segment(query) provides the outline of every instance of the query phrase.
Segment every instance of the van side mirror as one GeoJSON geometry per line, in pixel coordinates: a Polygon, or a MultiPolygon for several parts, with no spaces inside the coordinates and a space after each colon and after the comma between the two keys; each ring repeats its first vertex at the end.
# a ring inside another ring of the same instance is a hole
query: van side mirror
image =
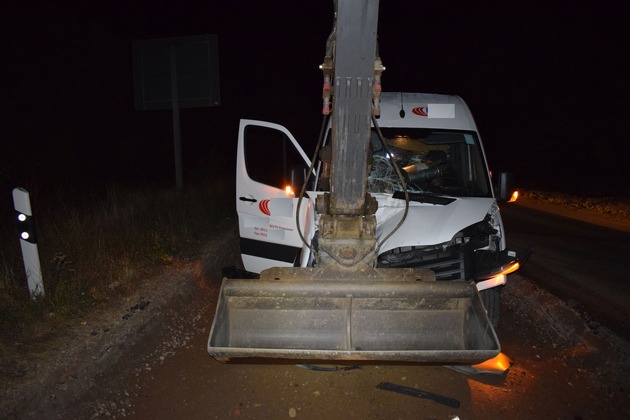
{"type": "Polygon", "coordinates": [[[517,193],[514,186],[514,174],[511,172],[498,172],[497,183],[496,189],[497,199],[503,201],[514,201],[517,193]]]}

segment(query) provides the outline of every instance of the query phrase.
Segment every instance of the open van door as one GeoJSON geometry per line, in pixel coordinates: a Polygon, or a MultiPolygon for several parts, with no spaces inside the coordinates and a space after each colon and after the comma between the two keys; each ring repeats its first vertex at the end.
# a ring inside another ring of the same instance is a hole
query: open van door
{"type": "MultiPolygon", "coordinates": [[[[257,274],[270,267],[293,267],[303,246],[296,225],[297,196],[301,188],[310,165],[310,161],[295,139],[287,129],[279,125],[262,121],[240,120],[238,141],[236,185],[236,204],[239,222],[241,256],[246,270],[257,274]]],[[[312,224],[306,222],[306,217],[310,212],[310,201],[304,198],[301,205],[300,216],[302,233],[306,238],[308,229],[312,224]]]]}

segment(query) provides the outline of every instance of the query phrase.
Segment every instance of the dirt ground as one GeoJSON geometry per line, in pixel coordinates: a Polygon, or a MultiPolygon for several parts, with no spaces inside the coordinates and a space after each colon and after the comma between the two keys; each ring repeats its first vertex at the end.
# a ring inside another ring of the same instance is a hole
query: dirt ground
{"type": "Polygon", "coordinates": [[[629,344],[601,327],[594,329],[585,324],[580,316],[563,302],[535,286],[519,273],[513,274],[503,292],[502,315],[497,331],[504,352],[512,361],[510,369],[503,375],[468,375],[443,366],[411,365],[365,365],[350,369],[346,366],[324,366],[339,370],[323,371],[303,366],[279,364],[221,364],[207,355],[206,342],[217,298],[222,264],[237,262],[235,233],[229,231],[209,243],[202,258],[176,263],[157,278],[144,281],[136,294],[92,319],[81,321],[62,335],[61,339],[44,345],[24,344],[12,355],[3,354],[1,418],[211,418],[297,418],[310,419],[333,418],[392,419],[501,419],[540,418],[577,419],[630,417],[629,344]],[[381,381],[429,392],[452,399],[450,406],[431,399],[415,397],[378,389],[381,381]]]}
{"type": "Polygon", "coordinates": [[[628,397],[628,345],[603,331],[595,335],[571,309],[519,276],[513,276],[511,286],[504,288],[503,315],[497,330],[504,351],[513,361],[507,374],[470,376],[442,366],[394,365],[364,365],[347,371],[348,366],[317,366],[341,370],[320,371],[294,365],[272,364],[222,364],[209,357],[205,348],[216,295],[216,288],[202,289],[189,300],[181,298],[166,309],[161,324],[141,335],[142,339],[125,348],[118,361],[94,376],[78,371],[70,381],[83,382],[92,387],[77,401],[64,402],[63,383],[53,384],[48,404],[33,412],[22,411],[16,417],[130,418],[153,419],[293,418],[314,419],[328,418],[395,419],[482,419],[547,418],[560,419],[627,418],[630,414],[630,401],[628,397]],[[460,406],[455,406],[377,389],[382,381],[437,394],[455,400],[460,406]]]}
{"type": "MultiPolygon", "coordinates": [[[[134,418],[299,418],[310,419],[333,418],[390,419],[474,419],[555,418],[559,419],[624,418],[629,416],[627,343],[620,342],[602,330],[596,337],[570,309],[523,278],[514,276],[511,286],[505,289],[503,308],[504,315],[497,330],[504,351],[514,362],[506,374],[469,376],[441,366],[393,365],[370,365],[351,370],[316,371],[293,365],[222,364],[208,358],[204,351],[207,329],[200,325],[204,332],[196,336],[172,358],[156,363],[156,357],[145,359],[115,398],[101,401],[99,416],[119,415],[127,402],[126,414],[134,418]],[[456,400],[460,407],[381,390],[375,387],[383,381],[434,393],[456,400]],[[540,302],[544,303],[544,312],[538,308],[540,302]]],[[[200,320],[210,315],[214,308],[200,303],[200,320]]]]}

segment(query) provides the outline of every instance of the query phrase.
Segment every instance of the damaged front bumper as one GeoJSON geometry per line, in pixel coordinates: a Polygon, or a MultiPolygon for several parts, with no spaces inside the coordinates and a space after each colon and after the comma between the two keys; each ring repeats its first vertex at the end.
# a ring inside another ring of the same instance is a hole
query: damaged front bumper
{"type": "Polygon", "coordinates": [[[520,268],[521,263],[516,252],[512,250],[506,249],[498,253],[492,251],[492,263],[489,264],[489,259],[484,257],[477,252],[477,270],[475,280],[478,292],[505,284],[507,275],[516,271],[520,268]],[[479,261],[485,261],[481,265],[479,261]]]}

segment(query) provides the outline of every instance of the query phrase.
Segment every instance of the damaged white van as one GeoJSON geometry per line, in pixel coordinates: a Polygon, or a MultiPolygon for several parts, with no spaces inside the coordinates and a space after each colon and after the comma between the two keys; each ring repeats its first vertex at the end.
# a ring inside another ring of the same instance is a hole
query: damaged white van
{"type": "MultiPolygon", "coordinates": [[[[377,200],[377,266],[382,267],[421,267],[433,270],[438,281],[474,280],[491,321],[496,324],[499,313],[499,291],[506,281],[506,275],[520,267],[516,253],[507,249],[504,229],[497,202],[510,200],[513,196],[510,173],[501,173],[491,177],[480,135],[466,103],[458,96],[434,94],[384,92],[381,96],[380,115],[372,129],[371,152],[372,156],[368,181],[368,192],[377,200]]],[[[330,137],[330,126],[323,125],[321,146],[313,163],[288,130],[279,125],[260,121],[241,120],[238,139],[236,199],[239,222],[241,253],[245,270],[254,274],[271,267],[314,265],[318,247],[315,196],[328,189],[329,153],[326,145],[330,137]],[[297,199],[305,181],[306,194],[302,200],[297,199]]]]}

